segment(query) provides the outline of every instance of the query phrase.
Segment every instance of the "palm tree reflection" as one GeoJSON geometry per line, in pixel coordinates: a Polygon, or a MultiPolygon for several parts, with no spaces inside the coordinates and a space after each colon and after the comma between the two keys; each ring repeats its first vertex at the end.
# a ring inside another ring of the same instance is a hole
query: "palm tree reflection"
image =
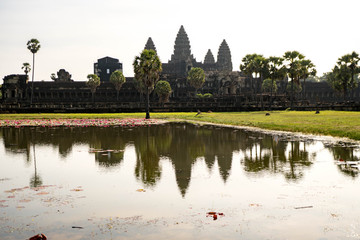
{"type": "MultiPolygon", "coordinates": [[[[334,147],[329,147],[329,148],[333,155],[335,160],[340,161],[360,162],[360,154],[356,156],[355,149],[356,148],[349,146],[332,146],[334,147]]],[[[338,165],[338,169],[344,174],[351,177],[358,177],[359,175],[359,169],[354,166],[348,165],[338,165]]]]}
{"type": "Polygon", "coordinates": [[[34,188],[41,186],[43,182],[42,181],[41,177],[40,176],[37,172],[37,166],[36,157],[35,144],[33,141],[33,152],[34,168],[34,174],[30,180],[30,186],[34,188]]]}
{"type": "Polygon", "coordinates": [[[156,143],[158,139],[150,133],[150,128],[148,127],[144,130],[146,130],[146,135],[140,138],[135,142],[136,156],[137,157],[136,162],[135,173],[136,177],[142,181],[146,186],[150,187],[155,185],[160,178],[161,174],[161,169],[159,165],[159,154],[156,143]]]}

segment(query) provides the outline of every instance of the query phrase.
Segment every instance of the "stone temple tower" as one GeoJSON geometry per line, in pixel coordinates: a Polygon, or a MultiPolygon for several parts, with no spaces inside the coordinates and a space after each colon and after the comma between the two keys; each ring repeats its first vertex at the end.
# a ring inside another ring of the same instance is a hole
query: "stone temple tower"
{"type": "Polygon", "coordinates": [[[151,49],[155,51],[157,54],[156,48],[153,42],[151,37],[149,37],[145,46],[144,49],[150,50],[151,49]]]}
{"type": "Polygon", "coordinates": [[[217,69],[220,71],[232,71],[232,64],[230,48],[225,40],[224,39],[219,48],[219,49],[217,57],[217,69]]]}
{"type": "Polygon", "coordinates": [[[210,49],[209,49],[206,55],[204,60],[204,64],[215,64],[214,56],[213,55],[210,49]]]}
{"type": "Polygon", "coordinates": [[[183,61],[194,60],[193,56],[191,53],[191,51],[190,42],[183,26],[181,24],[181,26],[176,38],[174,48],[174,53],[172,54],[170,62],[178,62],[183,61]]]}

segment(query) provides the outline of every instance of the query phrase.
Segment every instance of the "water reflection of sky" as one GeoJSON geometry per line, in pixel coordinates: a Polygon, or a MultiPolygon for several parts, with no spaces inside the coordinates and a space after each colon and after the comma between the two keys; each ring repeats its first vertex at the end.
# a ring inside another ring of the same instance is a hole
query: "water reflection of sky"
{"type": "Polygon", "coordinates": [[[46,232],[53,236],[68,234],[73,237],[80,233],[69,228],[74,225],[82,225],[81,239],[88,239],[92,232],[105,237],[112,233],[113,239],[137,236],[136,228],[141,228],[140,235],[144,237],[171,238],[175,232],[184,239],[205,239],[211,236],[216,239],[243,237],[247,239],[261,239],[271,236],[276,239],[294,239],[330,237],[348,234],[358,234],[359,217],[352,211],[360,197],[357,193],[359,186],[358,172],[354,169],[344,169],[336,165],[334,161],[341,158],[354,161],[360,158],[359,150],[350,147],[328,146],[318,141],[304,140],[296,141],[285,136],[274,137],[265,134],[208,126],[203,127],[187,124],[169,124],[156,126],[135,128],[6,128],[0,129],[0,188],[0,202],[5,213],[0,217],[2,239],[25,238],[34,231],[46,232]],[[207,211],[220,211],[226,213],[225,217],[218,219],[217,225],[204,216],[207,211]],[[3,191],[27,187],[45,186],[42,190],[25,189],[9,193],[3,191]],[[293,211],[296,206],[311,206],[311,209],[293,211]],[[19,229],[14,236],[12,228],[19,229]],[[260,224],[263,231],[257,231],[260,224]]]}

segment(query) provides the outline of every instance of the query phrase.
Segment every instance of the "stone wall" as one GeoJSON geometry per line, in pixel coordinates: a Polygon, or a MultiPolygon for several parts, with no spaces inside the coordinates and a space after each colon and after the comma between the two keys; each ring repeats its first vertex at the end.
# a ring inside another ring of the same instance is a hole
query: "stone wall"
{"type": "MultiPolygon", "coordinates": [[[[101,82],[95,93],[93,101],[90,89],[85,82],[74,81],[70,82],[34,82],[33,105],[30,106],[31,87],[32,83],[27,81],[27,75],[9,75],[4,78],[4,83],[1,90],[3,95],[1,102],[1,107],[4,112],[10,109],[17,111],[25,111],[24,109],[44,112],[49,111],[142,111],[145,97],[136,90],[133,77],[128,79],[119,92],[119,97],[117,101],[117,93],[112,83],[108,82],[101,82]]],[[[161,80],[165,80],[170,83],[172,90],[169,103],[164,105],[158,104],[157,97],[153,92],[150,97],[153,107],[158,111],[194,111],[198,109],[216,111],[243,111],[267,109],[271,100],[274,109],[285,109],[290,107],[290,95],[280,91],[271,97],[269,93],[261,93],[260,88],[255,91],[251,88],[251,84],[257,81],[251,79],[239,72],[230,72],[207,71],[205,85],[197,91],[202,94],[211,93],[214,97],[210,99],[196,99],[195,94],[195,89],[189,86],[185,77],[174,78],[168,75],[162,75],[161,80]]],[[[316,83],[312,82],[307,82],[301,93],[296,95],[294,107],[300,109],[312,109],[323,106],[330,109],[334,107],[355,109],[360,101],[360,86],[350,92],[345,101],[342,95],[336,92],[325,82],[316,83]]],[[[279,85],[280,89],[285,87],[279,85]]],[[[284,82],[278,84],[284,85],[284,82]]]]}

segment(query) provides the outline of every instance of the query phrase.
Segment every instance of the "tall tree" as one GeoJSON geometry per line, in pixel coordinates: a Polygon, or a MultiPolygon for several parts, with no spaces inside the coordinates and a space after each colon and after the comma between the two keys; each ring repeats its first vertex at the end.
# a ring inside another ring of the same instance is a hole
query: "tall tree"
{"type": "Polygon", "coordinates": [[[346,97],[348,93],[348,90],[354,88],[356,85],[356,83],[351,81],[352,77],[351,73],[349,69],[346,65],[341,64],[341,65],[338,64],[333,68],[331,73],[327,75],[327,80],[334,89],[343,94],[344,100],[346,100],[346,97]]]}
{"type": "Polygon", "coordinates": [[[283,57],[286,62],[285,66],[287,70],[287,74],[291,81],[291,107],[292,109],[293,105],[295,94],[294,84],[300,85],[301,66],[300,61],[304,59],[306,57],[297,51],[286,51],[283,57]]]}
{"type": "Polygon", "coordinates": [[[99,76],[98,76],[95,74],[88,74],[87,79],[88,77],[88,81],[86,82],[87,86],[89,86],[90,89],[92,94],[92,100],[94,103],[95,97],[96,88],[100,85],[100,80],[99,76]]]}
{"type": "Polygon", "coordinates": [[[31,70],[31,67],[29,63],[25,62],[27,63],[23,63],[23,65],[21,69],[23,69],[26,75],[26,77],[31,70]]]}
{"type": "Polygon", "coordinates": [[[164,103],[169,101],[169,97],[172,91],[171,87],[169,83],[170,82],[164,81],[158,81],[156,84],[155,88],[155,92],[158,96],[159,97],[159,101],[160,103],[164,103]]]}
{"type": "Polygon", "coordinates": [[[316,76],[317,70],[316,72],[315,65],[311,62],[313,61],[306,59],[304,59],[300,61],[300,78],[304,79],[303,80],[302,97],[304,100],[306,96],[306,88],[305,83],[306,85],[306,79],[310,76],[316,76]]]}
{"type": "Polygon", "coordinates": [[[353,89],[357,86],[357,82],[356,81],[355,76],[360,73],[360,68],[359,63],[360,59],[359,54],[354,51],[351,54],[347,54],[339,58],[336,65],[333,69],[333,73],[335,76],[336,81],[339,81],[338,85],[338,89],[343,92],[344,96],[345,100],[349,89],[353,89]]]}
{"type": "Polygon", "coordinates": [[[135,76],[135,78],[142,81],[144,85],[147,89],[146,94],[146,119],[150,119],[150,113],[149,111],[150,107],[150,103],[149,96],[159,78],[160,74],[162,70],[162,65],[160,60],[155,51],[151,49],[151,50],[144,49],[140,55],[135,57],[133,64],[135,76]]]}
{"type": "Polygon", "coordinates": [[[254,77],[253,74],[255,74],[256,70],[255,61],[254,61],[258,54],[247,54],[242,60],[242,64],[240,64],[240,70],[249,76],[250,76],[251,82],[251,89],[252,93],[255,93],[255,90],[253,82],[254,77]]]}
{"type": "Polygon", "coordinates": [[[274,87],[277,87],[276,82],[280,80],[284,79],[284,78],[286,74],[286,69],[284,65],[283,66],[284,59],[280,57],[271,56],[267,59],[266,63],[267,67],[267,75],[270,80],[271,78],[271,84],[267,84],[270,88],[270,95],[269,108],[271,111],[272,102],[272,98],[274,87]]]}
{"type": "Polygon", "coordinates": [[[110,77],[110,81],[115,87],[117,94],[117,102],[118,100],[119,92],[122,86],[126,81],[126,79],[121,71],[117,70],[113,72],[110,77]]]}
{"type": "Polygon", "coordinates": [[[258,76],[257,80],[256,89],[259,90],[260,90],[261,96],[261,106],[262,110],[264,109],[263,100],[262,87],[262,83],[266,74],[268,74],[266,66],[267,64],[267,59],[262,56],[264,55],[259,55],[254,59],[255,63],[255,72],[256,76],[258,76]]]}
{"type": "Polygon", "coordinates": [[[30,100],[30,104],[32,104],[33,98],[33,88],[34,88],[33,84],[34,80],[35,64],[35,55],[39,50],[41,46],[39,41],[38,40],[33,38],[27,42],[27,47],[33,55],[33,63],[32,80],[31,95],[30,100]]]}
{"type": "Polygon", "coordinates": [[[260,89],[261,91],[261,83],[266,72],[266,60],[263,56],[263,55],[258,54],[254,53],[256,54],[248,54],[242,59],[242,63],[240,66],[240,70],[246,74],[250,76],[251,84],[251,89],[253,94],[257,94],[260,89]],[[254,83],[254,79],[256,79],[255,84],[254,83]]]}
{"type": "Polygon", "coordinates": [[[360,68],[359,63],[360,59],[359,54],[354,51],[350,54],[347,54],[338,59],[338,65],[346,65],[346,67],[350,70],[351,74],[351,82],[355,82],[355,80],[354,78],[356,74],[360,73],[360,68]]]}
{"type": "Polygon", "coordinates": [[[202,87],[204,85],[205,81],[205,75],[204,70],[198,67],[194,67],[196,68],[190,68],[192,69],[188,72],[187,81],[190,85],[191,86],[195,88],[195,94],[197,93],[198,89],[202,87]]]}

